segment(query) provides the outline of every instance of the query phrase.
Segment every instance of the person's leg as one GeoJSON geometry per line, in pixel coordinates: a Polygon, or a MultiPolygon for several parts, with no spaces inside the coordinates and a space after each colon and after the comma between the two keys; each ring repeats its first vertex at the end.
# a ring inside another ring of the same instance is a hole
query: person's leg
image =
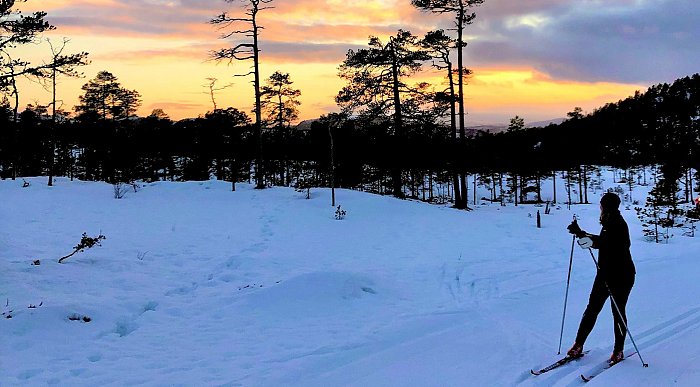
{"type": "Polygon", "coordinates": [[[594,327],[597,317],[605,303],[609,295],[609,293],[605,285],[602,275],[596,275],[590,295],[588,304],[583,314],[576,337],[576,343],[582,346],[585,342],[588,336],[594,327]]]}
{"type": "Polygon", "coordinates": [[[626,306],[634,281],[633,276],[632,279],[623,283],[611,286],[611,292],[617,305],[617,309],[614,306],[611,301],[611,305],[614,321],[615,344],[613,352],[619,352],[623,351],[626,334],[627,333],[625,327],[627,323],[626,312],[626,306]],[[619,308],[619,315],[617,310],[619,308]]]}

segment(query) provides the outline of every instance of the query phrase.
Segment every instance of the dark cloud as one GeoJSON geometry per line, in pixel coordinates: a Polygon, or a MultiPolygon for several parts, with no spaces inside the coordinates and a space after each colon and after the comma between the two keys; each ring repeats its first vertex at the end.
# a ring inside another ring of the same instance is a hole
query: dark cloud
{"type": "Polygon", "coordinates": [[[338,64],[343,61],[348,50],[361,48],[364,46],[359,46],[347,44],[316,44],[302,43],[263,41],[261,43],[265,57],[273,60],[279,62],[306,63],[311,62],[320,62],[338,64]]]}
{"type": "MultiPolygon", "coordinates": [[[[473,10],[478,14],[475,23],[467,28],[468,46],[465,51],[468,67],[506,68],[515,66],[533,68],[555,79],[636,83],[650,83],[666,81],[698,71],[700,30],[697,0],[488,0],[473,10]]],[[[370,35],[387,35],[402,27],[418,33],[439,27],[451,28],[451,15],[432,14],[414,9],[408,0],[397,0],[394,8],[371,10],[363,7],[362,3],[353,2],[342,8],[324,0],[279,0],[273,3],[276,9],[265,11],[263,39],[271,43],[264,47],[266,54],[297,61],[338,62],[347,50],[370,35]],[[406,25],[394,25],[396,19],[406,25]]],[[[220,0],[114,0],[109,6],[79,3],[50,11],[51,21],[69,33],[116,36],[147,36],[165,39],[184,39],[204,45],[219,45],[224,48],[228,43],[217,40],[219,32],[206,22],[222,11],[240,12],[243,2],[226,3],[220,0]]]]}
{"type": "MultiPolygon", "coordinates": [[[[584,1],[572,2],[540,1],[543,7],[538,9],[531,7],[525,12],[518,13],[513,7],[487,10],[484,6],[484,13],[475,25],[477,36],[466,50],[472,63],[483,65],[511,64],[531,66],[555,78],[588,81],[603,81],[637,83],[648,83],[667,81],[699,71],[700,53],[698,43],[700,39],[700,28],[696,0],[651,0],[619,1],[584,1]],[[481,25],[478,24],[489,16],[496,17],[481,25]]],[[[495,7],[506,2],[496,0],[491,5],[495,7]]]]}

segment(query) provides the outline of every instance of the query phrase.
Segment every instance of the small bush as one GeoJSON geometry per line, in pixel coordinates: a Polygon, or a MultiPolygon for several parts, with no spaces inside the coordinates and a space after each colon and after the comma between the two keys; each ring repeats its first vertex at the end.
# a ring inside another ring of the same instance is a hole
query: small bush
{"type": "Polygon", "coordinates": [[[91,322],[92,320],[89,316],[76,313],[73,313],[68,316],[68,320],[73,321],[81,321],[87,323],[91,322]]]}
{"type": "Polygon", "coordinates": [[[100,241],[106,239],[106,237],[100,233],[97,237],[91,237],[87,236],[87,233],[83,233],[80,241],[78,245],[74,246],[74,251],[70,254],[59,259],[57,263],[62,263],[66,259],[70,257],[79,252],[83,252],[86,248],[87,249],[91,248],[95,246],[101,246],[100,241]]]}
{"type": "Polygon", "coordinates": [[[346,211],[340,208],[342,207],[339,205],[336,210],[335,213],[335,219],[338,220],[342,220],[344,219],[346,215],[346,211]]]}
{"type": "Polygon", "coordinates": [[[122,199],[126,194],[128,190],[128,186],[126,184],[120,183],[116,183],[114,184],[113,185],[113,190],[114,198],[117,199],[122,199]]]}

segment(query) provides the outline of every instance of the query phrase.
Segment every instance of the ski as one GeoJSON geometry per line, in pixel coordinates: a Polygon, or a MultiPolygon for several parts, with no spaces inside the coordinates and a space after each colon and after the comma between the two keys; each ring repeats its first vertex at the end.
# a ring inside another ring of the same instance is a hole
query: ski
{"type": "Polygon", "coordinates": [[[571,357],[573,356],[567,356],[548,366],[536,371],[531,369],[531,374],[537,376],[557,368],[566,364],[572,361],[579,359],[590,351],[585,351],[579,356],[571,357]]]}
{"type": "Polygon", "coordinates": [[[627,358],[636,354],[636,351],[626,355],[623,359],[618,362],[612,363],[608,361],[591,370],[587,375],[581,374],[581,379],[585,382],[587,382],[606,370],[623,361],[627,358]]]}

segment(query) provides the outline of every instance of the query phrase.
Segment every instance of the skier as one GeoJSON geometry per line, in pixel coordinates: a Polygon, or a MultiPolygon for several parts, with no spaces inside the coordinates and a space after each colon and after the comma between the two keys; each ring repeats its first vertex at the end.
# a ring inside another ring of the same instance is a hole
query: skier
{"type": "Polygon", "coordinates": [[[636,271],[630,252],[630,239],[628,227],[619,210],[620,199],[616,194],[609,192],[602,196],[600,203],[600,222],[602,229],[599,236],[582,231],[575,220],[566,228],[579,239],[578,243],[584,248],[594,248],[599,250],[598,263],[598,269],[589,298],[588,304],[582,317],[574,344],[566,353],[572,357],[580,357],[583,353],[583,346],[595,323],[598,315],[611,293],[619,310],[619,314],[611,301],[611,307],[614,321],[615,339],[614,349],[609,361],[613,364],[621,361],[624,357],[623,351],[626,332],[625,326],[627,322],[625,308],[629,295],[634,284],[636,271]]]}

